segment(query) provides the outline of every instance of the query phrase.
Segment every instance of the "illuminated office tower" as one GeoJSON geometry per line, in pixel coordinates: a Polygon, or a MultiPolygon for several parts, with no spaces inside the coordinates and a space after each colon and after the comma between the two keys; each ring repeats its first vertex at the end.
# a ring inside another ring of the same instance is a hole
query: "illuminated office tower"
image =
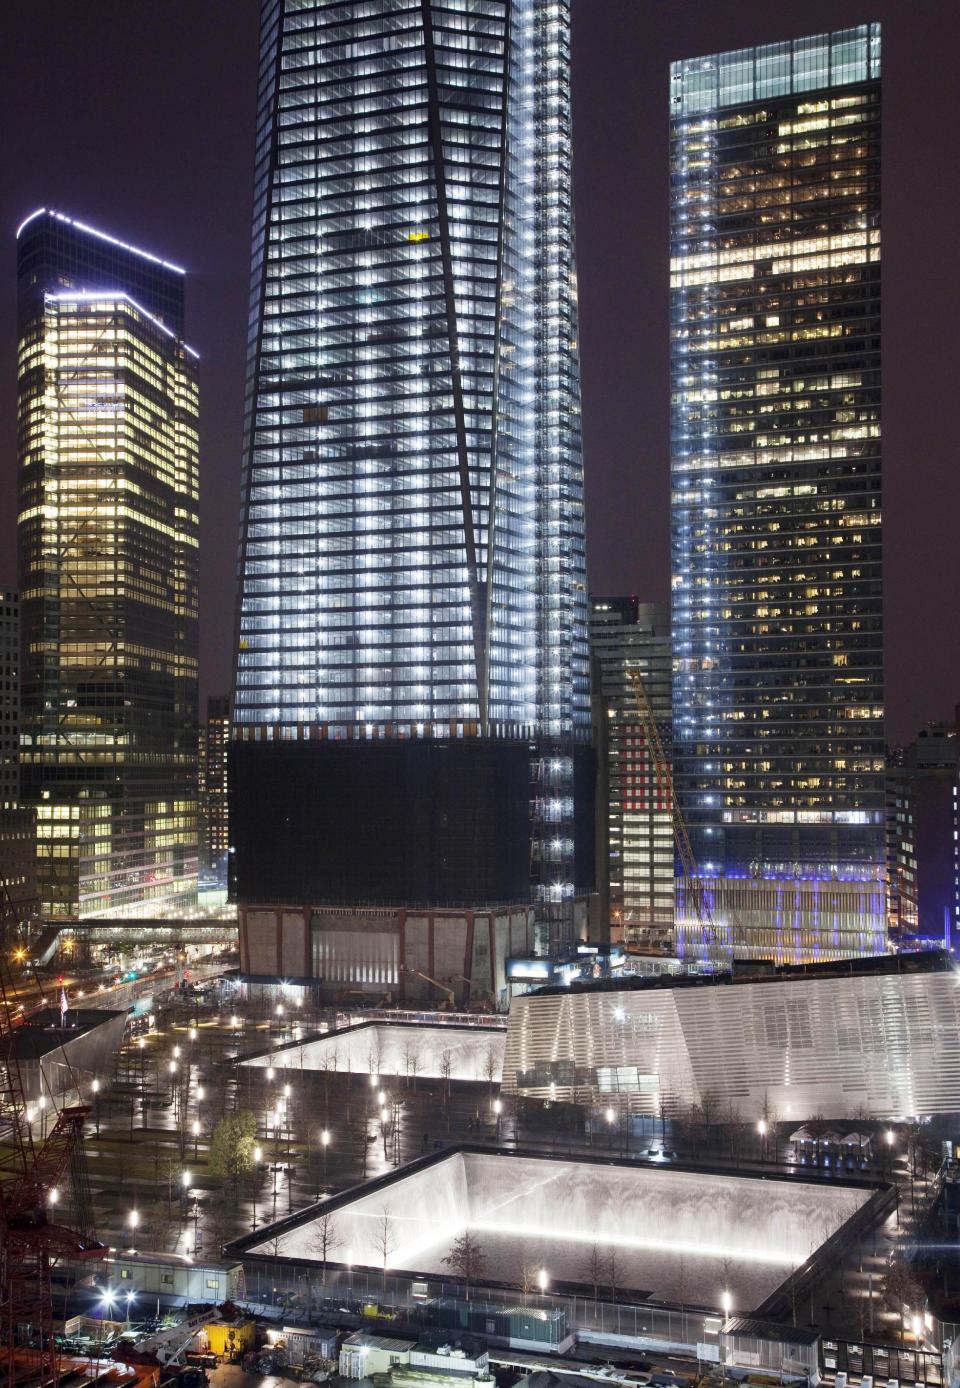
{"type": "Polygon", "coordinates": [[[52,919],[153,915],[195,904],[197,881],[198,518],[197,367],[194,353],[183,342],[184,271],[56,212],[40,209],[18,231],[19,551],[23,664],[22,784],[24,801],[37,811],[37,866],[42,913],[52,919]]]}
{"type": "Polygon", "coordinates": [[[640,674],[667,757],[670,749],[672,663],[669,612],[665,604],[641,603],[631,597],[591,597],[589,623],[598,765],[598,799],[597,882],[613,939],[641,945],[670,946],[674,934],[674,833],[671,807],[669,766],[658,770],[648,745],[639,711],[631,671],[640,674]],[[604,903],[604,886],[610,895],[604,903]]]}
{"type": "Polygon", "coordinates": [[[244,935],[252,902],[303,912],[322,905],[459,908],[531,902],[531,891],[558,932],[576,892],[592,878],[591,826],[573,808],[591,778],[577,315],[572,216],[568,0],[263,1],[234,716],[232,874],[244,935]]]}
{"type": "Polygon", "coordinates": [[[20,783],[21,666],[20,647],[20,612],[19,593],[0,590],[0,873],[5,891],[18,914],[21,925],[30,925],[37,916],[35,857],[35,814],[21,804],[20,783]]]}
{"type": "Polygon", "coordinates": [[[230,727],[229,696],[220,695],[207,698],[206,722],[201,723],[199,769],[200,777],[201,837],[201,865],[220,886],[226,887],[227,856],[229,848],[228,807],[228,754],[230,727]]]}
{"type": "MultiPolygon", "coordinates": [[[[884,949],[884,741],[882,679],[880,367],[880,27],[872,25],[676,63],[671,72],[671,261],[674,764],[676,787],[724,942],[741,954],[800,960],[873,953],[884,949]]],[[[680,923],[688,948],[701,941],[684,893],[679,894],[680,923]]]]}

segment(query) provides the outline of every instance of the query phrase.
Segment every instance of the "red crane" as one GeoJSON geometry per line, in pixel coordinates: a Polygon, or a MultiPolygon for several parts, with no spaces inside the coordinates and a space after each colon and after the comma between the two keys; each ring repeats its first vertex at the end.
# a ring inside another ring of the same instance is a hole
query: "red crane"
{"type": "Polygon", "coordinates": [[[82,1137],[88,1106],[77,1104],[60,1106],[50,1132],[43,1139],[35,1136],[33,1114],[28,1105],[18,1054],[17,1035],[27,1019],[21,1005],[16,1004],[8,965],[12,935],[21,940],[21,923],[4,880],[0,877],[0,1344],[7,1388],[28,1380],[42,1388],[58,1388],[60,1359],[54,1344],[51,1272],[58,1260],[96,1261],[108,1251],[96,1240],[91,1227],[74,1229],[54,1219],[60,1188],[68,1177],[79,1192],[74,1205],[82,1223],[92,1225],[82,1172],[82,1137]]]}

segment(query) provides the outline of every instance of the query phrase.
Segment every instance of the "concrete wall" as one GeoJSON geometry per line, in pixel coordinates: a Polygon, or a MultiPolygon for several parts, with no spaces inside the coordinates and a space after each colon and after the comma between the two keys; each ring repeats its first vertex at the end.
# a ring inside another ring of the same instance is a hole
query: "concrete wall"
{"type": "Polygon", "coordinates": [[[490,1027],[470,1029],[443,1023],[432,1025],[377,1023],[341,1029],[326,1036],[248,1059],[241,1063],[253,1066],[368,1074],[441,1078],[444,1072],[445,1056],[449,1055],[451,1080],[487,1081],[490,1068],[494,1083],[500,1083],[506,1032],[490,1027]]]}
{"type": "Polygon", "coordinates": [[[468,1002],[506,1005],[505,958],[530,952],[534,944],[533,908],[523,903],[494,909],[426,910],[379,908],[353,911],[319,906],[312,908],[241,908],[238,918],[242,972],[259,977],[323,980],[324,992],[332,999],[352,993],[371,993],[410,1003],[440,1002],[452,989],[458,1006],[468,1002]]]}

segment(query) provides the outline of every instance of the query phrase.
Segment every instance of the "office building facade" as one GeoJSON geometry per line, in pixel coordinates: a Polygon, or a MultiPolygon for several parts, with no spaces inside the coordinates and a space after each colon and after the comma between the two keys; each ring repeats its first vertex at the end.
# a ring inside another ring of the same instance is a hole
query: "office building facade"
{"type": "Polygon", "coordinates": [[[634,671],[641,677],[667,759],[670,751],[672,663],[669,616],[667,605],[639,603],[636,597],[590,597],[590,649],[595,705],[595,742],[598,766],[597,880],[602,902],[606,886],[605,917],[609,922],[612,939],[642,946],[664,946],[672,943],[674,918],[674,840],[669,763],[659,767],[647,742],[631,676],[634,671]]]}
{"type": "Polygon", "coordinates": [[[232,888],[245,930],[246,906],[474,908],[530,902],[558,929],[592,874],[592,823],[574,809],[592,786],[575,268],[572,223],[568,4],[403,0],[387,5],[263,0],[232,758],[232,888]]]}
{"type": "Polygon", "coordinates": [[[953,944],[957,841],[955,834],[955,799],[958,780],[958,735],[956,721],[930,724],[907,747],[897,748],[891,757],[887,777],[888,912],[891,932],[898,940],[917,935],[948,948],[953,944]]]}
{"type": "Polygon", "coordinates": [[[23,927],[32,924],[37,914],[35,855],[35,814],[20,803],[20,606],[18,592],[0,591],[0,869],[6,901],[0,901],[0,920],[11,907],[23,927]]]}
{"type": "MultiPolygon", "coordinates": [[[[799,960],[878,953],[885,944],[880,431],[880,29],[867,26],[675,63],[671,73],[671,238],[672,502],[675,781],[721,945],[740,954],[799,960]]],[[[705,940],[681,883],[677,905],[682,944],[696,952],[705,940]]]]}
{"type": "Polygon", "coordinates": [[[197,368],[195,354],[183,343],[184,273],[177,267],[55,211],[40,209],[18,231],[19,570],[21,594],[23,697],[22,780],[24,799],[37,813],[37,870],[43,916],[57,920],[163,913],[195,904],[197,883],[198,515],[197,368]]]}
{"type": "Polygon", "coordinates": [[[208,696],[205,721],[201,724],[199,766],[201,826],[201,866],[219,885],[226,886],[229,843],[228,755],[230,735],[230,718],[229,695],[208,696]]]}

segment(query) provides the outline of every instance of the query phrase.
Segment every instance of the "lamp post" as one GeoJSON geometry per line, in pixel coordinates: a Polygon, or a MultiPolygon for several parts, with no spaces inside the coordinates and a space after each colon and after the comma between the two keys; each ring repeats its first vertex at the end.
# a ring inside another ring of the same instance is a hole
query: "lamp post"
{"type": "Polygon", "coordinates": [[[725,1318],[729,1318],[732,1308],[732,1298],[731,1294],[727,1289],[722,1293],[721,1304],[725,1318]]]}
{"type": "Polygon", "coordinates": [[[766,1161],[766,1138],[768,1126],[765,1119],[761,1118],[757,1124],[757,1130],[761,1140],[761,1160],[766,1161]]]}
{"type": "Polygon", "coordinates": [[[131,1232],[131,1245],[130,1252],[132,1253],[136,1251],[134,1246],[136,1237],[136,1233],[139,1223],[139,1212],[135,1208],[130,1210],[128,1217],[128,1222],[131,1232]]]}
{"type": "Polygon", "coordinates": [[[328,1150],[331,1138],[330,1130],[324,1129],[321,1133],[320,1137],[323,1156],[323,1181],[325,1187],[327,1183],[327,1168],[328,1150]]]}
{"type": "Polygon", "coordinates": [[[544,1267],[538,1271],[537,1278],[537,1282],[541,1297],[544,1298],[549,1283],[549,1279],[547,1271],[544,1267]]]}
{"type": "Polygon", "coordinates": [[[252,1154],[254,1165],[253,1194],[253,1229],[255,1230],[257,1226],[256,1200],[260,1166],[263,1159],[263,1148],[258,1145],[253,1148],[252,1154]]]}
{"type": "Polygon", "coordinates": [[[500,1123],[502,1111],[502,1101],[498,1098],[494,1100],[492,1107],[495,1118],[495,1130],[497,1139],[499,1142],[500,1134],[500,1123]]]}
{"type": "Polygon", "coordinates": [[[144,1129],[147,1125],[146,1114],[145,1067],[145,1041],[142,1036],[138,1038],[138,1046],[140,1069],[141,1124],[144,1129]]]}
{"type": "Polygon", "coordinates": [[[194,1161],[198,1161],[198,1143],[200,1131],[200,1123],[198,1119],[195,1119],[192,1124],[192,1128],[194,1140],[194,1161]]]}
{"type": "Polygon", "coordinates": [[[99,1096],[100,1088],[100,1079],[95,1077],[92,1081],[92,1089],[94,1097],[95,1119],[96,1135],[99,1136],[100,1132],[99,1096]]]}
{"type": "Polygon", "coordinates": [[[605,1118],[608,1125],[608,1145],[612,1150],[613,1140],[613,1126],[615,1119],[615,1114],[613,1108],[609,1107],[605,1110],[605,1118]]]}

